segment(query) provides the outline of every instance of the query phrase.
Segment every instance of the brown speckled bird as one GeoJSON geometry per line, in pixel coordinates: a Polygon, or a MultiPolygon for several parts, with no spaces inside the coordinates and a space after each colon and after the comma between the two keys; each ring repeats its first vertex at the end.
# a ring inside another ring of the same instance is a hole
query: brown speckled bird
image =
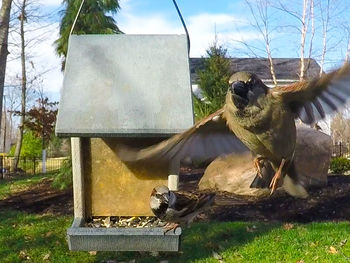
{"type": "Polygon", "coordinates": [[[272,193],[282,181],[284,177],[288,175],[284,183],[289,183],[284,187],[288,193],[294,196],[303,198],[307,196],[307,192],[299,182],[294,165],[294,157],[296,142],[296,134],[295,119],[298,118],[306,124],[312,124],[325,117],[327,113],[336,111],[345,104],[350,96],[350,68],[347,63],[340,69],[311,80],[299,82],[287,86],[268,88],[255,74],[247,72],[238,72],[231,76],[225,104],[221,109],[202,120],[185,132],[174,136],[169,139],[158,144],[139,151],[135,151],[125,148],[120,150],[120,157],[126,161],[145,161],[174,159],[179,160],[189,157],[205,160],[229,153],[246,154],[249,149],[255,157],[254,163],[258,172],[252,186],[260,186],[259,180],[268,178],[269,185],[272,193]],[[272,170],[272,177],[270,172],[263,172],[267,170],[272,170]]]}
{"type": "Polygon", "coordinates": [[[174,229],[181,224],[190,224],[197,215],[202,212],[213,203],[215,197],[214,193],[196,193],[179,192],[171,191],[165,186],[158,186],[153,189],[151,194],[150,201],[150,205],[151,209],[156,216],[162,220],[163,220],[169,223],[165,226],[165,230],[168,231],[174,229]]]}

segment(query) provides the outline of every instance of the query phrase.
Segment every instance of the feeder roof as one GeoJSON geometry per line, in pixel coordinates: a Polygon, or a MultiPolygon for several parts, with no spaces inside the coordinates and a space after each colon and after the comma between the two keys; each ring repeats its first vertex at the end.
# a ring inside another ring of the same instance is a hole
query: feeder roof
{"type": "Polygon", "coordinates": [[[184,131],[193,125],[193,114],[187,44],[185,35],[71,35],[69,42],[68,53],[56,127],[56,134],[60,136],[84,137],[127,136],[166,136],[184,131]]]}

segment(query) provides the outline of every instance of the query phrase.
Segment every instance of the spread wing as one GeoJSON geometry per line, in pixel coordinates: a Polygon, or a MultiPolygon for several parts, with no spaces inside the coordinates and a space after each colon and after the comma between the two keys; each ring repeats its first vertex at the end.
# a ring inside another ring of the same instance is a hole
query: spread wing
{"type": "Polygon", "coordinates": [[[347,62],[342,68],[309,81],[304,81],[287,86],[273,88],[270,91],[273,97],[280,97],[285,103],[289,105],[292,109],[303,122],[307,124],[313,124],[319,120],[324,118],[327,114],[337,111],[346,104],[350,96],[350,67],[347,62]]]}
{"type": "Polygon", "coordinates": [[[226,121],[223,117],[224,109],[221,109],[197,123],[190,129],[180,134],[178,134],[168,139],[157,144],[140,150],[134,149],[119,145],[117,151],[120,159],[127,162],[150,161],[155,160],[157,161],[182,160],[189,157],[193,160],[205,161],[206,160],[212,160],[221,155],[233,153],[244,153],[249,152],[248,148],[232,133],[226,125],[226,121]]]}
{"type": "Polygon", "coordinates": [[[215,193],[189,193],[183,192],[179,191],[181,192],[174,192],[174,193],[176,197],[176,201],[174,205],[174,207],[168,207],[173,209],[178,212],[177,217],[180,218],[184,218],[194,213],[199,212],[204,208],[210,205],[213,201],[215,197],[215,193]]]}

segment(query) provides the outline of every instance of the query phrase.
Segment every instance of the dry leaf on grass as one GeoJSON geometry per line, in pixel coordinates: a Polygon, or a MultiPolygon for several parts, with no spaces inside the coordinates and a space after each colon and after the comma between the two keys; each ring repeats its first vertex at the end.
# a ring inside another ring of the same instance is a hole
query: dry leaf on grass
{"type": "Polygon", "coordinates": [[[219,263],[225,263],[222,256],[218,253],[214,251],[213,250],[212,254],[214,258],[218,260],[219,263]]]}
{"type": "Polygon", "coordinates": [[[214,251],[213,250],[212,254],[215,259],[220,260],[222,259],[222,256],[218,253],[214,251]]]}
{"type": "Polygon", "coordinates": [[[22,250],[19,252],[19,256],[20,258],[25,260],[29,260],[31,258],[26,254],[28,253],[24,250],[22,250]]]}
{"type": "Polygon", "coordinates": [[[44,255],[43,260],[48,260],[50,256],[50,253],[46,253],[48,254],[44,255]]]}
{"type": "Polygon", "coordinates": [[[330,246],[328,252],[328,253],[333,254],[337,254],[338,252],[336,248],[332,246],[330,246]]]}
{"type": "Polygon", "coordinates": [[[294,228],[294,224],[288,223],[287,223],[283,225],[283,227],[285,230],[289,230],[293,228],[294,228]]]}
{"type": "Polygon", "coordinates": [[[257,229],[258,228],[254,225],[251,227],[247,226],[246,229],[246,231],[252,233],[256,231],[257,229]]]}
{"type": "Polygon", "coordinates": [[[347,243],[347,239],[343,239],[345,240],[341,240],[340,245],[341,247],[345,245],[347,243]]]}
{"type": "Polygon", "coordinates": [[[45,236],[46,237],[50,237],[52,234],[52,232],[50,231],[46,233],[45,236]]]}
{"type": "Polygon", "coordinates": [[[317,247],[319,245],[319,241],[314,241],[316,242],[311,242],[310,245],[310,247],[317,247]]]}

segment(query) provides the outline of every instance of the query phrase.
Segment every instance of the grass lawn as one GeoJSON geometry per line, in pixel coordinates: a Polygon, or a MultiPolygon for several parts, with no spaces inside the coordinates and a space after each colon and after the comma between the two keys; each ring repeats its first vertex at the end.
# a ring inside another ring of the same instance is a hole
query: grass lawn
{"type": "MultiPolygon", "coordinates": [[[[29,214],[22,212],[10,210],[0,211],[0,262],[82,262],[106,262],[111,259],[117,262],[134,262],[155,263],[165,260],[169,262],[182,263],[194,262],[199,263],[260,262],[350,262],[350,222],[330,223],[293,224],[250,222],[222,222],[200,223],[193,224],[191,228],[185,229],[182,238],[182,251],[178,253],[161,253],[157,255],[148,253],[128,252],[72,252],[68,250],[66,239],[66,230],[73,220],[73,216],[60,216],[48,214],[29,214]]],[[[46,176],[36,176],[0,183],[0,192],[4,198],[11,193],[11,189],[16,189],[16,185],[29,188],[31,184],[41,180],[46,176]],[[13,186],[6,188],[6,183],[13,186]],[[29,179],[28,185],[24,182],[29,179]]]]}
{"type": "Polygon", "coordinates": [[[184,231],[181,253],[160,253],[157,257],[148,253],[126,252],[100,252],[96,253],[82,252],[70,252],[67,247],[65,231],[71,225],[72,216],[35,215],[12,211],[1,211],[0,216],[0,254],[1,262],[103,262],[108,260],[123,261],[127,262],[134,259],[138,262],[147,262],[151,263],[166,259],[170,262],[179,262],[217,263],[221,257],[223,262],[350,262],[350,243],[346,242],[350,232],[350,226],[348,222],[338,223],[319,223],[290,225],[240,222],[210,223],[199,223],[184,231]]]}

